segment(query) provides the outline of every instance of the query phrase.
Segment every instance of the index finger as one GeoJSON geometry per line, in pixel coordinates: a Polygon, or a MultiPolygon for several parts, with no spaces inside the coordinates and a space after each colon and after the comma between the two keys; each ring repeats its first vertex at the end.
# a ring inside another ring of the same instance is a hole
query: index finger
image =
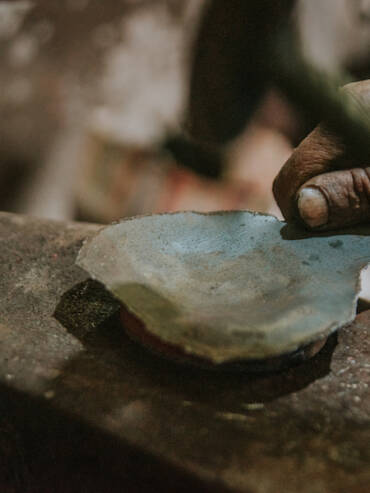
{"type": "MultiPolygon", "coordinates": [[[[360,163],[353,157],[340,138],[333,133],[322,123],[312,131],[301,143],[283,167],[276,178],[273,185],[273,190],[275,198],[286,220],[291,220],[296,217],[299,217],[296,204],[296,196],[299,189],[305,182],[318,175],[332,171],[354,167],[368,166],[368,161],[360,163]]],[[[343,89],[355,97],[363,106],[369,106],[370,112],[370,80],[347,85],[343,89]]]]}

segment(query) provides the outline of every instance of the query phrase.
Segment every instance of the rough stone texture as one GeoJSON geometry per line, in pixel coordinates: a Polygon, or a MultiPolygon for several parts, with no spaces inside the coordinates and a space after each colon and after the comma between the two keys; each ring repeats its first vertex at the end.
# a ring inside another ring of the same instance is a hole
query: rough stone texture
{"type": "Polygon", "coordinates": [[[0,373],[1,384],[0,415],[0,478],[6,492],[82,491],[81,484],[90,491],[121,491],[129,484],[125,491],[241,491],[249,493],[366,493],[370,483],[370,399],[369,395],[370,371],[369,347],[370,312],[363,312],[350,327],[331,337],[322,351],[311,361],[284,373],[261,376],[242,374],[223,374],[187,369],[162,361],[128,340],[117,320],[115,302],[96,284],[86,280],[86,275],[74,263],[83,239],[97,229],[92,225],[55,223],[3,214],[0,218],[0,373]],[[63,478],[68,478],[68,488],[63,485],[63,478]]]}

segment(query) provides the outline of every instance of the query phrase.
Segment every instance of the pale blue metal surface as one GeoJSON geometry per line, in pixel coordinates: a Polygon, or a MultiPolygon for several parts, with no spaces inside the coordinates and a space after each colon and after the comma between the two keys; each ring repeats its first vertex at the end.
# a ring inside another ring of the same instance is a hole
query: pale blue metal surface
{"type": "Polygon", "coordinates": [[[370,228],[360,228],[333,233],[312,235],[278,220],[272,216],[243,211],[204,214],[189,212],[148,216],[129,219],[103,229],[82,247],[77,263],[100,281],[135,315],[143,321],[148,331],[163,342],[180,347],[185,353],[203,358],[213,363],[269,358],[286,354],[320,339],[353,320],[355,316],[360,271],[370,260],[370,228]]]}

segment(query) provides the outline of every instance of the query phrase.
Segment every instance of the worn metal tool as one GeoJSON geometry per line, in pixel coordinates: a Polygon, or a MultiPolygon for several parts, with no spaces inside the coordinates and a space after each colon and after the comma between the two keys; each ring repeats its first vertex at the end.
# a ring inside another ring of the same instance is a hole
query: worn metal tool
{"type": "Polygon", "coordinates": [[[327,234],[312,234],[278,220],[272,216],[243,211],[202,214],[190,212],[133,218],[105,228],[83,246],[77,262],[95,278],[100,281],[125,305],[130,315],[123,317],[133,335],[146,345],[168,355],[218,365],[245,362],[258,364],[267,360],[267,369],[280,367],[283,356],[311,356],[314,348],[320,348],[329,334],[353,320],[355,316],[360,271],[370,260],[370,228],[359,228],[327,234]]]}

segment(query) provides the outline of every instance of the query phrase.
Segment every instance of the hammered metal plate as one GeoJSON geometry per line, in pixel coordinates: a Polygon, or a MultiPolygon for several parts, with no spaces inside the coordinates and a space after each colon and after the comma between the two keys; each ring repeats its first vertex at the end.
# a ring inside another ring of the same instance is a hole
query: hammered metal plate
{"type": "Polygon", "coordinates": [[[187,354],[217,363],[270,358],[290,353],[301,347],[321,339],[354,319],[361,270],[370,260],[370,228],[360,228],[333,233],[312,235],[278,220],[272,216],[243,211],[233,211],[205,214],[190,212],[156,215],[133,218],[104,228],[81,248],[77,263],[93,277],[104,284],[145,326],[148,332],[165,343],[179,348],[187,354]]]}

